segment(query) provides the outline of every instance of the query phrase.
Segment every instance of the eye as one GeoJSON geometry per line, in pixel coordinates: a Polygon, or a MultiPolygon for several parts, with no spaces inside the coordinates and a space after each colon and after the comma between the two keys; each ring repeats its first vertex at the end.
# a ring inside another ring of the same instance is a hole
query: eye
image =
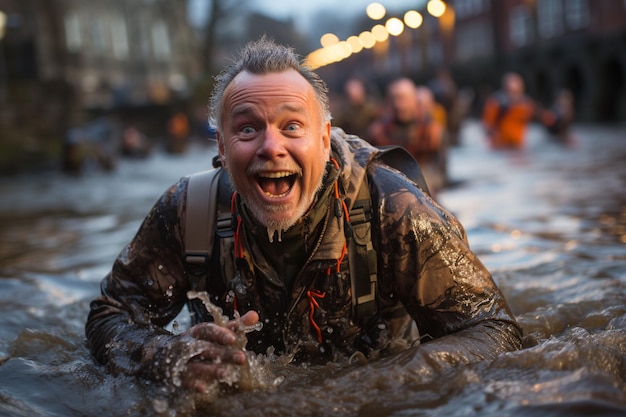
{"type": "Polygon", "coordinates": [[[293,132],[297,131],[301,128],[300,124],[293,122],[286,125],[285,130],[293,132]]]}
{"type": "Polygon", "coordinates": [[[244,126],[239,130],[240,132],[241,133],[245,135],[251,135],[255,133],[256,131],[257,130],[253,127],[248,125],[249,126],[244,126]]]}

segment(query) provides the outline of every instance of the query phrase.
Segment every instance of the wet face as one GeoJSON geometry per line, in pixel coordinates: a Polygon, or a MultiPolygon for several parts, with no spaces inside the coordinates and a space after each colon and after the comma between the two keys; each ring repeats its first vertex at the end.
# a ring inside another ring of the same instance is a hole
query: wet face
{"type": "Polygon", "coordinates": [[[225,91],[222,122],[222,131],[218,133],[218,144],[220,156],[240,197],[256,218],[270,230],[286,230],[297,222],[308,210],[322,182],[330,151],[330,122],[324,121],[312,86],[295,69],[279,73],[255,74],[244,72],[237,75],[225,91]]]}

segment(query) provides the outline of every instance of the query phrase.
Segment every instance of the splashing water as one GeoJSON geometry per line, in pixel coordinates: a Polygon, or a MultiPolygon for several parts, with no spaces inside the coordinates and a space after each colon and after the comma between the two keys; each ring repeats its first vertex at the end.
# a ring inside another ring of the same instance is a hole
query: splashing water
{"type": "MultiPolygon", "coordinates": [[[[260,331],[263,323],[259,322],[249,326],[244,326],[241,322],[239,313],[235,310],[235,318],[234,322],[238,324],[233,329],[236,336],[234,347],[241,349],[246,353],[247,363],[240,367],[231,366],[224,376],[216,383],[224,383],[229,386],[237,388],[241,390],[263,390],[274,389],[283,381],[283,377],[275,377],[268,367],[267,358],[262,355],[256,355],[252,352],[246,351],[245,347],[247,343],[247,339],[246,334],[253,331],[260,331]]],[[[233,328],[229,325],[233,322],[227,316],[223,315],[222,309],[211,302],[208,294],[204,291],[189,291],[186,296],[190,299],[197,299],[201,300],[207,311],[214,319],[214,323],[221,327],[226,327],[233,328]]]]}

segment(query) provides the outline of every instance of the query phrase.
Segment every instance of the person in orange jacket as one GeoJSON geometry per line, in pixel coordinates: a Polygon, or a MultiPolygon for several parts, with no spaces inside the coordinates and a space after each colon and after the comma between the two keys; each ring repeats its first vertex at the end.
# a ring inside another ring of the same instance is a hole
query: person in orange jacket
{"type": "Polygon", "coordinates": [[[482,122],[490,144],[495,149],[518,149],[523,147],[527,125],[533,117],[535,112],[532,100],[526,96],[524,82],[521,76],[516,73],[508,73],[503,76],[502,89],[491,95],[487,100],[483,109],[482,122]]]}

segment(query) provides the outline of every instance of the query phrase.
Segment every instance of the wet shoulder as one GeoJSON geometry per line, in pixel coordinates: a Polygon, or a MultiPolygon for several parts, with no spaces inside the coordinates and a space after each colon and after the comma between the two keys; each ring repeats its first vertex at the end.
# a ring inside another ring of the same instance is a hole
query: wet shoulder
{"type": "Polygon", "coordinates": [[[430,209],[435,209],[435,203],[433,199],[402,172],[379,161],[375,161],[368,167],[368,176],[372,195],[378,199],[380,204],[389,205],[388,210],[395,211],[393,207],[398,206],[422,207],[430,209]]]}
{"type": "Polygon", "coordinates": [[[395,230],[417,229],[423,232],[444,231],[451,232],[462,238],[465,238],[465,232],[462,226],[450,212],[441,206],[427,193],[401,172],[380,162],[376,161],[369,166],[368,175],[373,204],[383,227],[387,226],[395,230]]]}

